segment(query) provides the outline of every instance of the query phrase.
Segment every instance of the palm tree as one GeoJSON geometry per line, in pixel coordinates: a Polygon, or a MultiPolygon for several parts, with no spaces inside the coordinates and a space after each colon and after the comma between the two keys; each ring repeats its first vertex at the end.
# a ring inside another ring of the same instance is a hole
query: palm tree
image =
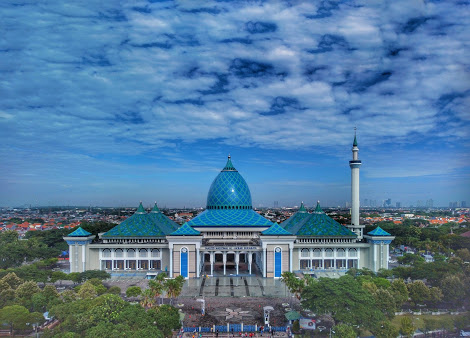
{"type": "Polygon", "coordinates": [[[163,293],[164,289],[164,285],[160,282],[156,280],[150,280],[149,283],[150,290],[152,291],[154,297],[157,298],[163,293]]]}
{"type": "Polygon", "coordinates": [[[168,295],[170,298],[170,303],[172,306],[173,302],[173,298],[177,297],[181,294],[185,279],[183,276],[179,275],[179,276],[173,279],[167,279],[164,284],[167,291],[168,295]]]}
{"type": "Polygon", "coordinates": [[[155,304],[154,292],[150,289],[147,289],[142,292],[142,298],[140,304],[145,308],[150,308],[154,306],[155,304]]]}

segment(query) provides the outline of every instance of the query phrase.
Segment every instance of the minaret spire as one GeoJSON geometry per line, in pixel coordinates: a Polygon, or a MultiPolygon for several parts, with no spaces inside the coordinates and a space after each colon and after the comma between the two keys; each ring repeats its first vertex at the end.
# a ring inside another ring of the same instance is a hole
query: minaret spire
{"type": "Polygon", "coordinates": [[[356,131],[356,127],[353,129],[355,130],[352,151],[352,159],[349,163],[351,170],[351,226],[348,227],[358,235],[358,239],[362,239],[362,228],[365,227],[360,225],[359,216],[360,199],[359,198],[359,170],[362,163],[358,158],[358,152],[359,150],[357,140],[356,131]]]}

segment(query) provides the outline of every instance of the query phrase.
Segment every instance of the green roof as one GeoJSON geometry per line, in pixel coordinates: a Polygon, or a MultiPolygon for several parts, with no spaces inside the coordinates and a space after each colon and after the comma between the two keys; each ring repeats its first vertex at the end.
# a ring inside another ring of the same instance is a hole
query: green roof
{"type": "Polygon", "coordinates": [[[103,237],[165,237],[165,232],[161,229],[158,226],[155,222],[154,219],[147,214],[141,203],[134,214],[104,234],[103,233],[103,237]]]}
{"type": "Polygon", "coordinates": [[[368,235],[375,236],[392,236],[392,235],[384,230],[379,226],[378,225],[375,229],[369,232],[368,231],[368,235]]]}
{"type": "Polygon", "coordinates": [[[263,236],[264,235],[291,235],[293,234],[282,228],[279,224],[275,223],[272,226],[265,230],[261,232],[263,236]]]}
{"type": "Polygon", "coordinates": [[[170,234],[173,236],[193,236],[200,235],[200,232],[192,228],[188,223],[184,223],[180,228],[172,233],[170,234]]]}
{"type": "Polygon", "coordinates": [[[300,236],[323,237],[357,237],[357,235],[347,228],[340,224],[324,213],[318,201],[317,206],[312,214],[300,213],[298,212],[281,224],[285,230],[289,231],[295,235],[300,236]]]}
{"type": "Polygon", "coordinates": [[[162,230],[165,235],[167,235],[175,231],[179,226],[178,224],[170,219],[160,211],[158,207],[156,201],[155,204],[148,216],[153,220],[156,226],[162,230]]]}
{"type": "Polygon", "coordinates": [[[292,231],[291,230],[294,226],[310,216],[305,207],[304,208],[304,204],[302,201],[301,206],[297,212],[289,218],[282,223],[281,222],[281,227],[288,231],[292,231]]]}
{"type": "Polygon", "coordinates": [[[89,232],[80,227],[79,226],[76,230],[66,236],[71,237],[87,237],[91,235],[93,235],[89,232]]]}
{"type": "Polygon", "coordinates": [[[285,314],[286,319],[290,321],[295,320],[297,320],[301,318],[301,316],[299,312],[295,311],[290,311],[285,314]]]}
{"type": "Polygon", "coordinates": [[[358,145],[356,137],[356,135],[355,133],[353,144],[354,147],[357,147],[358,145]]]}

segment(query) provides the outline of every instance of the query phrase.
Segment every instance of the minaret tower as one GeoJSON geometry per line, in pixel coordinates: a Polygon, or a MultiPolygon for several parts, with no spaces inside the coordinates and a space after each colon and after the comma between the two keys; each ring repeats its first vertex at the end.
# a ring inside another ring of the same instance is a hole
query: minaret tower
{"type": "Polygon", "coordinates": [[[353,145],[352,149],[353,159],[349,163],[351,170],[351,201],[352,205],[351,210],[351,224],[348,228],[357,234],[360,241],[363,237],[363,231],[364,225],[360,225],[359,218],[359,209],[360,205],[359,192],[359,173],[360,167],[362,163],[358,158],[358,152],[359,150],[356,137],[356,127],[353,145]]]}

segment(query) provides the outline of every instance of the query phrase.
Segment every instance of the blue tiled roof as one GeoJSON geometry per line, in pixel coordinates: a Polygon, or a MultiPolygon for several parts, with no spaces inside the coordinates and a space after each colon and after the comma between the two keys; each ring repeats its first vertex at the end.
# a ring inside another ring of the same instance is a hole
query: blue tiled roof
{"type": "Polygon", "coordinates": [[[384,230],[379,226],[376,226],[378,227],[368,233],[368,235],[375,236],[392,236],[392,235],[384,230]]]}
{"type": "Polygon", "coordinates": [[[200,232],[194,229],[186,223],[185,223],[177,230],[170,234],[173,236],[191,236],[200,235],[200,232]]]}
{"type": "Polygon", "coordinates": [[[189,225],[194,226],[271,226],[273,223],[266,219],[251,209],[229,209],[225,210],[209,209],[203,212],[192,220],[188,222],[189,225]]]}
{"type": "Polygon", "coordinates": [[[66,236],[71,237],[87,237],[91,235],[93,235],[89,232],[80,227],[79,226],[76,230],[66,236]]]}
{"type": "Polygon", "coordinates": [[[251,194],[248,186],[246,182],[236,169],[234,167],[229,156],[227,163],[224,168],[213,181],[210,187],[207,198],[207,209],[251,209],[252,205],[251,194]]]}
{"type": "Polygon", "coordinates": [[[156,225],[154,219],[147,214],[141,203],[140,203],[139,207],[135,213],[131,216],[104,234],[103,233],[103,237],[164,237],[165,233],[156,225]]]}
{"type": "Polygon", "coordinates": [[[263,236],[264,235],[292,235],[290,236],[294,235],[292,234],[286,230],[276,223],[274,223],[271,227],[261,232],[263,236]]]}
{"type": "Polygon", "coordinates": [[[357,235],[347,228],[334,220],[323,212],[318,202],[316,208],[312,214],[304,213],[303,216],[297,216],[303,214],[298,212],[291,217],[296,217],[291,221],[290,218],[281,224],[284,229],[298,236],[327,237],[357,237],[357,235]]]}
{"type": "Polygon", "coordinates": [[[170,219],[160,211],[156,203],[155,204],[148,216],[152,219],[157,227],[160,228],[165,235],[169,234],[173,232],[177,229],[178,229],[179,225],[170,219]]]}

